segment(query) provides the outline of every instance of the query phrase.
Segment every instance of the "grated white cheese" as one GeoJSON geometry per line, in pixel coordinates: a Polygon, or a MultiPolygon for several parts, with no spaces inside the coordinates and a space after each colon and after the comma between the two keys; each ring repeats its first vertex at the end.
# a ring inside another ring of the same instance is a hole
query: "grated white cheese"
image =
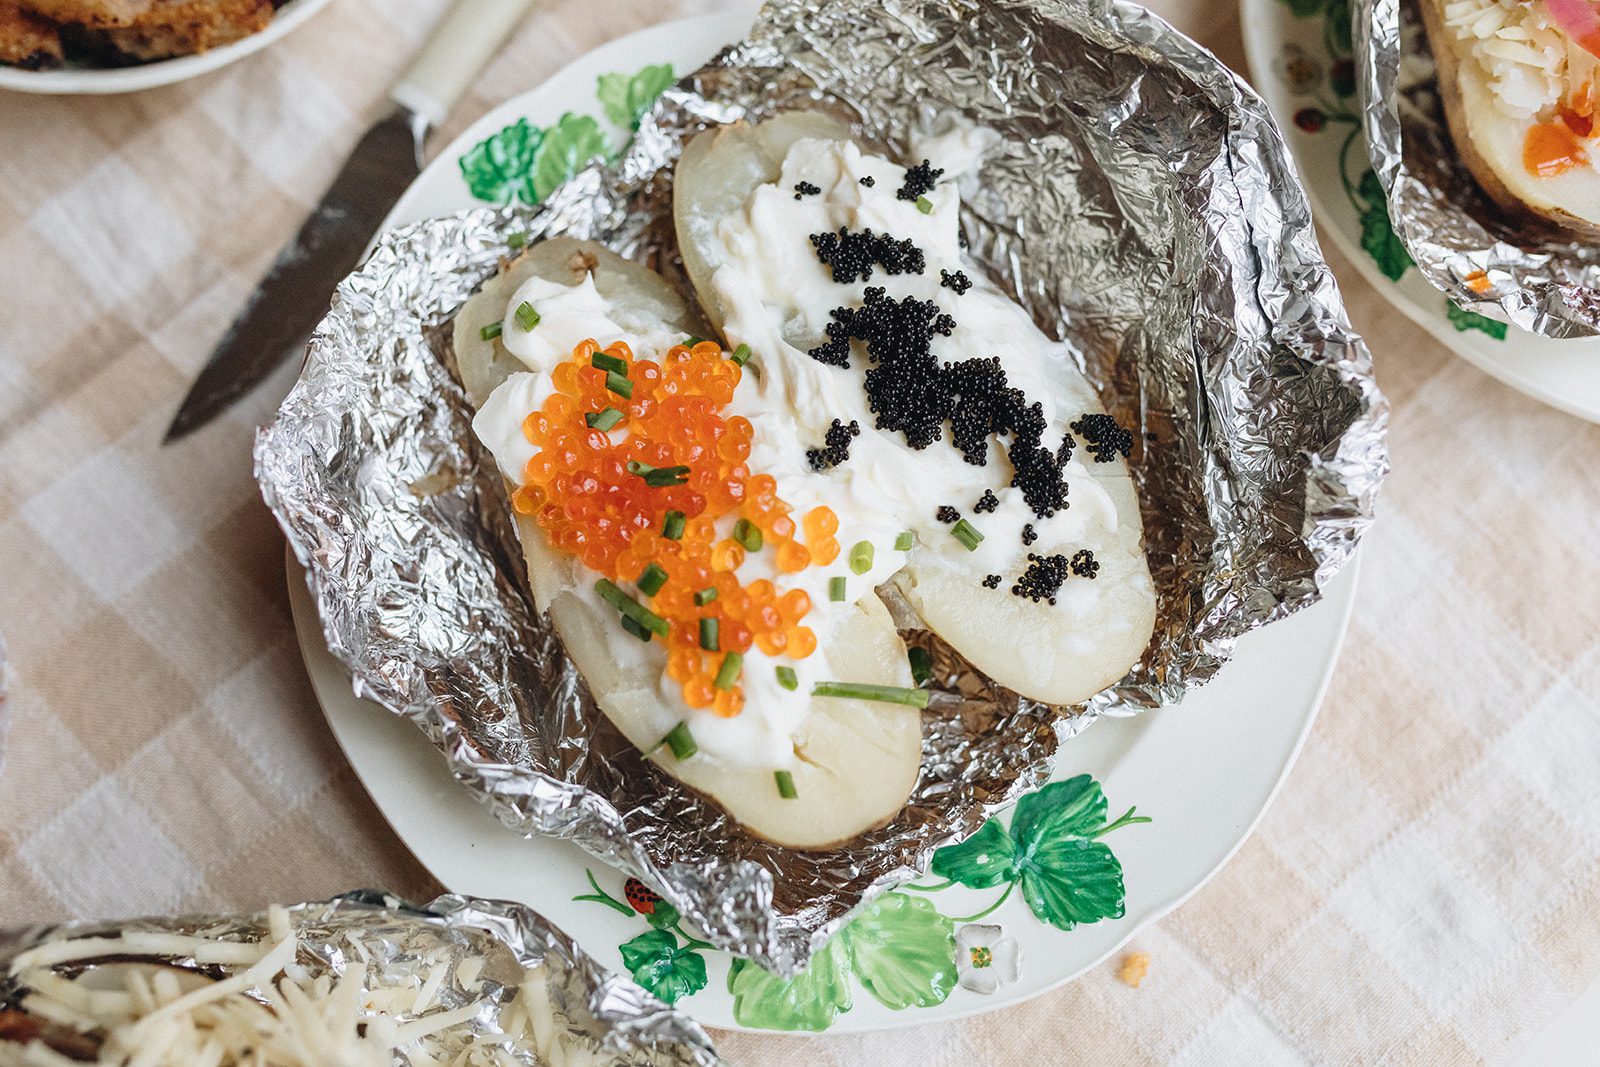
{"type": "Polygon", "coordinates": [[[1549,18],[1541,2],[1531,0],[1442,0],[1443,22],[1463,46],[1464,58],[1478,65],[1487,79],[1496,109],[1514,118],[1531,119],[1559,103],[1579,87],[1577,79],[1588,74],[1592,66],[1571,56],[1576,47],[1549,18]]]}

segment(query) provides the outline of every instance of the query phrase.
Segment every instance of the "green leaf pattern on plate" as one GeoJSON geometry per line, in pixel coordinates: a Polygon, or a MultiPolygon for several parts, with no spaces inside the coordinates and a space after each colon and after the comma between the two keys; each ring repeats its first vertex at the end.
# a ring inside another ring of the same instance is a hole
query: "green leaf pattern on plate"
{"type": "Polygon", "coordinates": [[[623,962],[637,983],[668,1004],[704,988],[707,983],[707,970],[703,956],[691,947],[680,946],[676,936],[669,930],[654,928],[620,945],[623,962]]]}
{"type": "Polygon", "coordinates": [[[940,913],[930,899],[891,892],[869,906],[846,927],[843,936],[856,976],[865,989],[889,1008],[928,1007],[945,1002],[956,983],[954,921],[940,913]]]}
{"type": "Polygon", "coordinates": [[[1361,208],[1361,245],[1372,257],[1384,275],[1397,282],[1414,263],[1410,254],[1393,230],[1384,193],[1376,174],[1370,169],[1363,175],[1357,188],[1357,195],[1364,204],[1361,208]]]}
{"type": "Polygon", "coordinates": [[[991,819],[976,833],[962,843],[940,849],[935,854],[930,870],[932,874],[974,889],[983,889],[1014,880],[1015,849],[1011,837],[997,820],[991,819]]]}
{"type": "Polygon", "coordinates": [[[1479,330],[1497,340],[1505,340],[1508,330],[1507,324],[1461,308],[1453,302],[1447,301],[1446,310],[1448,318],[1458,331],[1473,329],[1479,330]]]}
{"type": "Polygon", "coordinates": [[[823,1031],[853,1006],[849,952],[842,938],[836,937],[811,957],[806,969],[794,978],[782,978],[742,959],[735,959],[730,970],[728,988],[734,999],[734,1017],[741,1025],[773,1030],[823,1031]]]}
{"type": "MultiPolygon", "coordinates": [[[[533,206],[543,201],[554,189],[596,159],[611,160],[619,151],[595,117],[568,112],[549,128],[535,127],[522,117],[476,145],[458,161],[464,181],[473,197],[495,204],[506,204],[517,201],[533,206]]],[[[660,93],[676,80],[670,63],[646,66],[631,76],[618,73],[600,75],[597,86],[597,100],[609,121],[631,133],[660,93]]]]}

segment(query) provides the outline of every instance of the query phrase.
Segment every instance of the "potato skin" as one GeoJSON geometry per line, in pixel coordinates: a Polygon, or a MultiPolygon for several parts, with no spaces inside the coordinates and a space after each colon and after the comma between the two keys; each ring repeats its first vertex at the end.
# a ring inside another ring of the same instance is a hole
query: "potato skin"
{"type": "MultiPolygon", "coordinates": [[[[1600,225],[1579,217],[1554,205],[1536,205],[1530,203],[1510,188],[1498,170],[1477,147],[1475,132],[1478,124],[1463,100],[1462,78],[1478,76],[1464,69],[1457,43],[1442,22],[1441,0],[1421,0],[1420,4],[1426,36],[1436,64],[1438,87],[1452,141],[1461,162],[1479,186],[1515,223],[1554,226],[1571,235],[1587,239],[1600,239],[1600,225]]],[[[1600,176],[1596,176],[1596,194],[1600,197],[1600,176]]]]}

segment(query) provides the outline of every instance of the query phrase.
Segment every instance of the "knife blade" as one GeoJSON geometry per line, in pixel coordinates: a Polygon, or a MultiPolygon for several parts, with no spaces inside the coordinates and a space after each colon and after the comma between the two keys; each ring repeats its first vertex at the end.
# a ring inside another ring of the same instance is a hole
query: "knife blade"
{"type": "Polygon", "coordinates": [[[167,431],[164,443],[174,441],[203,425],[271,373],[299,347],[327,311],[335,286],[355,268],[391,208],[420,172],[427,130],[441,123],[472,80],[524,16],[534,0],[457,0],[430,33],[427,43],[388,95],[398,108],[366,132],[294,240],[283,249],[201,371],[167,431]]]}
{"type": "Polygon", "coordinates": [[[357,266],[363,252],[385,216],[418,173],[425,122],[401,107],[367,131],[293,241],[284,247],[202,369],[166,433],[165,442],[176,440],[207,422],[276,369],[325,316],[334,287],[357,266]]]}

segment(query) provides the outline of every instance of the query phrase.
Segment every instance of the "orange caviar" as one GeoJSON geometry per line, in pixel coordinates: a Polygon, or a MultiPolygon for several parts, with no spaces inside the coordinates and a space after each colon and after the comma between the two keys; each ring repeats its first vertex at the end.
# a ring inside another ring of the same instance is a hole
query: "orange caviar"
{"type": "Polygon", "coordinates": [[[803,589],[780,590],[764,578],[744,586],[736,573],[751,551],[737,540],[717,537],[715,521],[731,514],[747,520],[763,534],[759,552],[772,552],[777,570],[788,575],[838,557],[837,518],[826,505],[808,511],[797,528],[792,507],[778,497],[775,478],[748,470],[753,429],[747,418],[721,416],[743,374],[714,341],[672,346],[662,361],[636,360],[626,343],[614,342],[602,354],[624,363],[632,394],[624,397],[609,386],[607,371],[591,364],[600,346],[586,339],[551,374],[556,391],[522,424],[525,437],[537,448],[511,501],[518,512],[533,516],[554,546],[578,556],[587,567],[619,582],[635,583],[652,563],[667,573],[657,593],[638,598],[669,623],[667,675],[681,686],[686,703],[727,717],[739,714],[745,702],[741,685],[718,690],[714,681],[727,653],[759,648],[766,654],[805,658],[817,649],[816,634],[802,623],[812,604],[803,589]],[[590,426],[584,417],[611,407],[623,413],[609,431],[590,426]],[[717,651],[701,648],[701,619],[716,619],[717,651]],[[650,484],[640,470],[688,469],[667,479],[681,484],[650,484]],[[673,510],[685,516],[679,538],[664,537],[667,514],[673,510]],[[715,589],[715,598],[696,605],[696,595],[715,589]]]}

